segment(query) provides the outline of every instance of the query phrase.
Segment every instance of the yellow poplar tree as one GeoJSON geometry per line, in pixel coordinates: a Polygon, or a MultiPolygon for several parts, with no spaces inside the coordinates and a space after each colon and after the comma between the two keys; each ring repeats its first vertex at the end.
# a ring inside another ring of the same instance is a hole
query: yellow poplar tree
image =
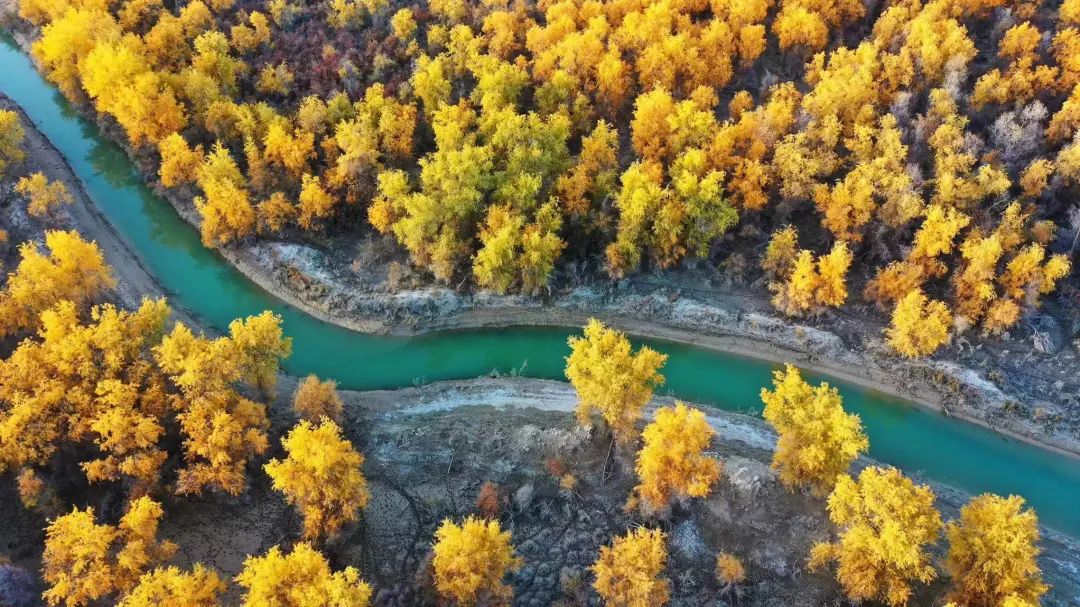
{"type": "Polygon", "coordinates": [[[235,579],[244,590],[240,603],[241,607],[308,607],[314,605],[322,607],[366,607],[370,604],[372,592],[370,585],[361,579],[358,569],[348,567],[341,571],[332,572],[326,558],[307,543],[296,544],[291,553],[283,554],[278,546],[272,547],[266,555],[261,557],[249,556],[245,559],[243,569],[235,579]]]}
{"type": "Polygon", "coordinates": [[[49,253],[44,255],[35,243],[24,243],[19,249],[21,260],[15,271],[9,274],[6,287],[0,294],[0,336],[33,326],[42,312],[63,300],[68,300],[80,307],[115,286],[115,280],[96,243],[84,241],[76,231],[46,231],[44,244],[49,253]]]}
{"type": "Polygon", "coordinates": [[[336,383],[332,380],[320,381],[318,377],[312,374],[304,378],[297,386],[293,399],[293,409],[304,420],[315,422],[324,417],[340,423],[343,409],[343,402],[336,389],[336,383]]]}
{"type": "Polygon", "coordinates": [[[21,147],[25,136],[18,114],[10,110],[0,110],[0,175],[2,175],[9,165],[21,162],[25,157],[25,153],[21,147]]]}
{"type": "Polygon", "coordinates": [[[50,182],[42,172],[36,172],[19,180],[16,185],[15,190],[20,193],[26,195],[29,199],[27,210],[29,214],[35,217],[46,217],[56,208],[63,204],[71,204],[73,199],[63,182],[50,182]]]}
{"type": "Polygon", "coordinates": [[[583,337],[571,336],[568,342],[572,353],[567,359],[566,376],[577,392],[579,400],[577,411],[579,423],[587,425],[593,412],[599,412],[620,444],[628,445],[636,439],[636,423],[641,419],[643,409],[652,397],[654,389],[663,384],[664,378],[659,371],[668,357],[644,346],[632,354],[630,341],[620,332],[607,328],[599,320],[591,319],[585,327],[583,337]]]}
{"type": "Polygon", "coordinates": [[[324,418],[317,427],[303,420],[281,440],[287,456],[284,460],[273,459],[263,467],[273,482],[274,488],[284,493],[287,501],[299,509],[304,519],[304,538],[312,540],[335,536],[345,524],[356,520],[360,509],[365,507],[370,497],[366,480],[361,473],[364,457],[355,451],[351,443],[340,435],[340,429],[333,421],[324,418]]]}
{"type": "Polygon", "coordinates": [[[657,411],[653,422],[646,426],[642,434],[643,444],[637,456],[636,470],[640,483],[635,489],[647,511],[655,512],[663,509],[674,499],[706,496],[722,471],[722,464],[715,459],[704,454],[715,433],[701,411],[677,402],[674,407],[664,407],[657,411]]]}
{"type": "Polygon", "coordinates": [[[1039,534],[1038,522],[1034,510],[1024,508],[1024,499],[1018,496],[1002,497],[991,494],[983,494],[974,498],[961,509],[960,518],[947,524],[946,533],[950,544],[946,566],[953,580],[953,599],[969,607],[992,607],[1004,604],[1011,597],[1036,606],[1048,588],[1042,581],[1037,561],[1039,534]]]}
{"type": "Polygon", "coordinates": [[[170,558],[177,548],[172,542],[156,540],[158,524],[163,513],[161,506],[146,496],[130,502],[128,510],[117,527],[96,523],[92,507],[82,510],[75,509],[69,514],[54,519],[47,527],[43,563],[43,577],[51,586],[43,595],[50,605],[62,604],[68,607],[80,607],[114,593],[123,593],[134,587],[145,570],[170,558]]]}
{"type": "Polygon", "coordinates": [[[888,343],[896,351],[905,357],[914,358],[930,355],[948,341],[950,329],[952,325],[952,317],[946,305],[940,301],[929,299],[919,289],[910,292],[897,303],[892,316],[891,326],[885,330],[888,343]]]}
{"type": "Polygon", "coordinates": [[[158,568],[141,576],[136,586],[117,603],[117,607],[219,607],[219,595],[225,591],[226,587],[216,572],[197,562],[189,573],[176,567],[158,568]]]}
{"type": "Polygon", "coordinates": [[[494,601],[499,604],[508,603],[512,595],[512,589],[502,581],[507,572],[519,568],[522,560],[515,556],[509,531],[502,531],[498,521],[488,521],[469,515],[460,526],[448,519],[444,521],[436,532],[432,563],[436,589],[440,596],[453,600],[460,605],[473,605],[483,600],[494,601]]]}
{"type": "Polygon", "coordinates": [[[601,547],[599,557],[590,568],[596,578],[592,586],[609,607],[659,607],[666,604],[670,597],[668,581],[661,577],[668,557],[664,534],[659,530],[639,527],[616,539],[610,545],[601,547]]]}
{"type": "Polygon", "coordinates": [[[846,475],[842,475],[829,499],[828,510],[831,521],[841,529],[837,543],[819,543],[811,550],[810,569],[817,569],[832,561],[837,561],[837,579],[849,597],[855,601],[880,600],[895,607],[905,605],[911,597],[911,581],[926,583],[934,579],[936,573],[926,549],[938,539],[942,524],[940,515],[934,507],[934,495],[929,487],[916,485],[895,468],[869,467],[862,471],[857,481],[846,475]]]}
{"type": "Polygon", "coordinates": [[[199,175],[199,169],[204,159],[204,153],[201,144],[191,148],[179,133],[173,133],[158,141],[158,148],[161,159],[158,173],[163,184],[167,187],[174,187],[186,183],[193,183],[199,175]]]}
{"type": "Polygon", "coordinates": [[[761,396],[764,406],[763,416],[776,430],[779,436],[771,467],[778,471],[782,482],[790,487],[807,486],[818,496],[827,495],[856,458],[868,449],[869,444],[858,416],[844,412],[839,391],[825,383],[813,387],[803,380],[798,369],[787,364],[783,371],[775,371],[773,375],[775,390],[761,389],[761,396]]]}

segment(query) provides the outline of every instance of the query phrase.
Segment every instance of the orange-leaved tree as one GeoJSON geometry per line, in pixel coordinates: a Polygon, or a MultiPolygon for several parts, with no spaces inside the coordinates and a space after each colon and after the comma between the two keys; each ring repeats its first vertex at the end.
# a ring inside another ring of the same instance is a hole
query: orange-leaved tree
{"type": "Polygon", "coordinates": [[[340,423],[343,409],[343,402],[336,389],[336,383],[332,380],[320,381],[318,377],[312,374],[307,376],[298,384],[293,397],[293,409],[304,420],[315,422],[324,417],[340,423]]]}

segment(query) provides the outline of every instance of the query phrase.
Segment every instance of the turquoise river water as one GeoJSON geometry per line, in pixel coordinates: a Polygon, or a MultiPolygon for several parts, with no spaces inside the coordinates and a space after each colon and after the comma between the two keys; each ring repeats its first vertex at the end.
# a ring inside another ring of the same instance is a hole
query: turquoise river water
{"type": "MultiPolygon", "coordinates": [[[[59,93],[39,76],[26,56],[7,37],[0,37],[0,89],[22,106],[34,122],[67,159],[97,205],[177,303],[211,326],[224,329],[232,319],[270,309],[283,316],[285,330],[293,339],[294,353],[285,368],[295,374],[317,373],[351,389],[392,388],[441,379],[475,377],[496,370],[522,369],[525,376],[562,379],[567,336],[578,328],[518,328],[439,333],[413,338],[373,336],[342,329],[315,319],[287,305],[255,286],[214,252],[203,247],[195,230],[181,219],[169,204],[145,187],[123,151],[98,133],[96,126],[78,117],[59,93]]],[[[846,408],[860,415],[870,439],[872,457],[973,493],[1021,494],[1036,508],[1043,523],[1076,538],[1080,535],[1080,462],[876,392],[837,381],[846,408]]],[[[669,355],[664,390],[685,399],[734,411],[759,412],[759,389],[769,383],[773,364],[668,342],[638,339],[669,355]]]]}

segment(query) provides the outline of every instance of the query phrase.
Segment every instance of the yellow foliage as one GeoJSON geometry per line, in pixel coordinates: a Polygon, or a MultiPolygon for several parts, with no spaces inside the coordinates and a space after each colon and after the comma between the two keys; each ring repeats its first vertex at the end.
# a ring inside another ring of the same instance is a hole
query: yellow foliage
{"type": "MultiPolygon", "coordinates": [[[[385,95],[383,84],[375,84],[367,89],[363,100],[356,105],[355,117],[336,123],[334,140],[341,153],[336,160],[334,180],[339,183],[350,183],[356,181],[363,170],[391,158],[407,158],[412,154],[417,112],[415,106],[403,103],[385,95]]],[[[440,139],[437,130],[436,139],[440,139]]]]}
{"type": "Polygon", "coordinates": [[[859,455],[868,449],[868,440],[862,429],[859,416],[844,412],[839,391],[825,383],[813,387],[803,380],[795,367],[787,365],[784,371],[774,371],[774,391],[762,388],[761,395],[764,406],[763,416],[776,430],[779,436],[772,465],[779,473],[781,481],[789,487],[807,486],[817,495],[826,495],[859,455]]]}
{"type": "Polygon", "coordinates": [[[934,494],[928,486],[916,485],[895,468],[868,467],[861,472],[857,481],[846,475],[841,476],[828,500],[828,512],[833,523],[839,527],[839,540],[835,543],[819,543],[811,550],[810,569],[817,569],[832,561],[838,562],[837,578],[849,598],[856,601],[879,600],[895,607],[906,605],[912,594],[911,581],[926,583],[936,578],[936,572],[925,549],[937,541],[942,524],[940,516],[934,507],[934,494]]]}
{"type": "Polygon", "coordinates": [[[40,171],[29,176],[21,178],[14,187],[16,191],[29,197],[29,202],[27,208],[28,213],[35,217],[44,217],[50,215],[54,209],[63,204],[71,204],[74,200],[64,183],[57,181],[52,183],[40,171]]]}
{"type": "Polygon", "coordinates": [[[721,552],[717,557],[715,568],[716,577],[719,582],[726,586],[734,585],[745,581],[746,577],[746,571],[742,561],[732,554],[727,552],[721,552]]]}
{"type": "Polygon", "coordinates": [[[180,134],[175,132],[158,141],[158,148],[161,159],[158,173],[165,187],[175,187],[182,184],[194,182],[197,178],[205,156],[201,144],[191,148],[180,134]]]}
{"type": "Polygon", "coordinates": [[[815,259],[811,251],[801,250],[796,256],[786,277],[781,281],[770,282],[769,287],[775,294],[772,300],[773,305],[786,314],[795,316],[810,313],[820,313],[825,307],[839,307],[847,298],[846,275],[852,260],[852,254],[844,241],[837,241],[830,252],[815,259]]]}
{"type": "Polygon", "coordinates": [[[93,508],[82,510],[74,509],[71,513],[52,520],[46,529],[45,551],[42,557],[44,579],[51,587],[42,595],[51,605],[63,604],[67,607],[79,607],[115,593],[123,593],[134,587],[145,570],[170,558],[177,548],[172,542],[156,540],[158,524],[163,513],[161,505],[146,497],[132,501],[117,527],[96,523],[93,508]]]}
{"type": "Polygon", "coordinates": [[[24,19],[37,26],[42,26],[60,17],[72,5],[62,0],[21,0],[17,3],[19,16],[24,19]]]}
{"type": "Polygon", "coordinates": [[[340,436],[340,428],[332,421],[325,418],[316,427],[304,419],[281,440],[287,456],[284,460],[272,460],[264,466],[276,489],[284,493],[287,501],[299,509],[304,518],[304,538],[313,540],[336,536],[342,526],[356,520],[360,509],[365,508],[370,496],[366,480],[361,473],[364,457],[354,450],[350,442],[340,436]]]}
{"type": "Polygon", "coordinates": [[[263,142],[263,153],[267,161],[274,163],[288,171],[290,175],[297,177],[307,169],[308,162],[314,155],[314,134],[298,129],[291,129],[284,121],[276,120],[267,127],[263,142]]]}
{"type": "Polygon", "coordinates": [[[286,62],[282,62],[275,65],[266,65],[259,73],[255,88],[260,92],[267,94],[287,95],[291,90],[296,77],[286,62]]]}
{"type": "Polygon", "coordinates": [[[618,133],[607,122],[600,120],[590,134],[582,138],[582,148],[575,166],[567,173],[559,177],[556,186],[556,191],[563,206],[571,215],[584,215],[594,208],[595,204],[607,197],[614,188],[618,167],[618,133]]]}
{"type": "Polygon", "coordinates": [[[271,39],[269,20],[264,13],[256,11],[247,16],[250,26],[240,23],[234,25],[230,31],[231,44],[238,52],[242,54],[269,43],[271,39]]]}
{"type": "Polygon", "coordinates": [[[121,34],[120,27],[108,12],[103,9],[85,8],[72,8],[43,27],[40,37],[33,43],[32,54],[42,67],[48,80],[53,83],[70,99],[77,99],[81,95],[79,72],[81,64],[99,42],[106,43],[118,40],[121,34]]]}
{"type": "Polygon", "coordinates": [[[135,147],[145,142],[155,145],[166,135],[182,130],[187,124],[187,113],[161,74],[150,69],[145,48],[137,35],[129,34],[117,41],[103,40],[78,64],[84,90],[94,102],[97,109],[113,116],[125,130],[129,140],[135,147]]]}
{"type": "Polygon", "coordinates": [[[1043,193],[1047,186],[1049,179],[1054,172],[1055,168],[1053,162],[1044,158],[1039,158],[1029,164],[1025,169],[1022,174],[1019,182],[1024,196],[1028,198],[1036,198],[1043,193]]]}
{"type": "Polygon", "coordinates": [[[1060,109],[1052,118],[1046,130],[1046,137],[1052,143],[1059,143],[1067,141],[1073,138],[1077,132],[1080,132],[1080,82],[1073,89],[1070,95],[1065,101],[1060,109]]]}
{"type": "Polygon", "coordinates": [[[146,26],[158,20],[164,9],[162,0],[128,0],[122,7],[118,14],[120,26],[126,31],[145,31],[146,26]]]}
{"type": "Polygon", "coordinates": [[[1042,37],[1041,33],[1029,22],[1024,22],[1009,29],[1001,39],[998,54],[1000,58],[1011,61],[1004,72],[994,69],[979,78],[972,93],[971,104],[975,109],[980,109],[988,103],[1000,104],[1009,103],[1023,104],[1032,100],[1040,93],[1057,85],[1058,68],[1044,65],[1035,65],[1039,58],[1038,50],[1042,37]]]}
{"type": "Polygon", "coordinates": [[[507,205],[496,205],[489,208],[487,218],[480,232],[481,247],[474,256],[473,273],[478,285],[504,294],[513,285],[520,282],[522,292],[536,294],[546,287],[556,261],[566,244],[557,234],[561,226],[561,218],[554,204],[550,202],[540,207],[533,223],[525,224],[526,219],[507,205]]]}
{"type": "Polygon", "coordinates": [[[779,42],[780,48],[785,50],[797,45],[802,46],[811,51],[817,51],[822,49],[827,45],[829,32],[827,25],[821,16],[794,2],[785,2],[784,7],[773,23],[772,30],[779,42]]]}
{"type": "Polygon", "coordinates": [[[47,464],[57,449],[67,444],[81,444],[92,440],[100,453],[81,464],[89,481],[133,479],[137,489],[145,490],[157,483],[158,469],[168,455],[156,443],[164,432],[160,420],[165,411],[163,380],[149,365],[148,351],[158,340],[170,310],[163,300],[147,301],[135,312],[119,311],[109,304],[91,309],[89,324],[81,324],[74,304],[66,300],[42,313],[39,340],[25,339],[5,362],[0,363],[0,402],[9,404],[0,407],[0,468],[47,464]]]}
{"type": "Polygon", "coordinates": [[[1042,581],[1036,557],[1040,554],[1038,524],[1035,512],[1031,509],[1024,509],[1024,499],[1018,496],[1002,497],[991,494],[983,494],[974,498],[961,509],[960,517],[947,525],[946,534],[950,543],[946,566],[953,580],[952,598],[969,607],[991,607],[1008,604],[1009,599],[1035,605],[1048,588],[1042,581]]]}
{"type": "Polygon", "coordinates": [[[42,312],[62,301],[69,300],[79,308],[115,285],[115,281],[96,243],[83,241],[77,232],[47,231],[45,237],[46,255],[33,243],[24,243],[19,249],[21,260],[14,272],[9,273],[5,289],[0,292],[0,335],[5,335],[33,327],[42,312]]]}
{"type": "Polygon", "coordinates": [[[921,290],[916,289],[899,299],[893,312],[891,326],[885,331],[889,345],[902,355],[911,358],[926,356],[931,354],[948,341],[952,318],[947,306],[942,302],[935,300],[928,300],[921,290]]]}
{"type": "Polygon", "coordinates": [[[1055,161],[1057,172],[1067,183],[1074,184],[1080,183],[1080,134],[1074,141],[1060,150],[1055,161]]]}
{"type": "Polygon", "coordinates": [[[237,583],[245,589],[240,603],[241,607],[307,607],[313,605],[328,607],[366,607],[370,604],[372,592],[370,585],[361,579],[358,570],[353,567],[346,567],[343,571],[332,572],[326,558],[307,543],[300,543],[295,545],[291,553],[283,554],[278,546],[272,547],[266,555],[261,557],[249,556],[245,559],[243,569],[236,579],[237,583]]]}
{"type": "Polygon", "coordinates": [[[657,411],[653,422],[646,426],[642,433],[643,445],[638,453],[635,469],[639,478],[639,484],[635,489],[646,511],[655,512],[665,509],[673,499],[680,499],[706,496],[721,473],[722,465],[715,459],[703,453],[710,445],[714,432],[700,410],[690,408],[680,402],[676,402],[675,406],[662,408],[657,411]]]}
{"type": "Polygon", "coordinates": [[[936,204],[928,207],[925,212],[925,219],[916,233],[909,258],[914,261],[923,260],[932,260],[943,254],[952,253],[955,238],[970,222],[970,218],[956,208],[936,204]]]}
{"type": "Polygon", "coordinates": [[[639,527],[616,539],[610,545],[600,547],[599,559],[590,567],[596,578],[592,585],[608,607],[660,607],[668,602],[670,594],[668,581],[660,577],[665,567],[668,556],[663,533],[659,530],[639,527]]]}
{"type": "Polygon", "coordinates": [[[567,359],[565,374],[577,393],[579,400],[577,414],[579,423],[587,425],[593,412],[599,412],[619,443],[628,446],[637,438],[636,423],[641,419],[643,409],[652,397],[654,389],[664,383],[663,375],[659,371],[668,357],[644,346],[632,354],[630,341],[620,332],[606,328],[599,320],[591,319],[584,329],[584,337],[571,336],[568,342],[572,352],[567,359]]]}
{"type": "Polygon", "coordinates": [[[116,607],[219,607],[219,595],[225,591],[226,587],[216,572],[205,568],[202,564],[196,563],[190,573],[173,566],[165,568],[160,567],[140,577],[136,586],[119,600],[116,607]]]}
{"type": "Polygon", "coordinates": [[[957,207],[961,210],[971,209],[984,198],[1001,195],[1009,190],[1011,183],[1007,175],[999,168],[985,163],[976,168],[977,160],[967,147],[964,136],[968,119],[958,113],[956,103],[945,89],[935,89],[931,94],[930,118],[938,123],[928,142],[934,154],[934,172],[935,186],[931,203],[957,207]]]}
{"type": "Polygon", "coordinates": [[[304,420],[315,422],[324,417],[336,422],[340,422],[343,410],[343,402],[336,389],[336,383],[332,380],[321,381],[314,375],[308,375],[297,386],[293,400],[294,411],[304,420]]]}
{"type": "Polygon", "coordinates": [[[770,278],[779,279],[788,276],[792,269],[798,252],[797,247],[797,232],[794,226],[788,225],[775,231],[770,239],[761,263],[762,268],[770,278]]]}
{"type": "Polygon", "coordinates": [[[198,170],[197,183],[204,193],[204,197],[196,197],[194,203],[202,217],[201,234],[203,243],[208,246],[222,246],[248,235],[255,229],[256,221],[255,211],[250,202],[244,178],[227,148],[218,142],[198,170]]]}
{"type": "Polygon", "coordinates": [[[297,208],[280,192],[275,192],[257,205],[257,213],[259,220],[259,231],[274,233],[280,231],[297,216],[297,208]]]}
{"type": "Polygon", "coordinates": [[[1080,28],[1074,27],[1068,27],[1058,31],[1053,40],[1052,47],[1056,61],[1061,70],[1058,83],[1058,87],[1064,90],[1068,90],[1080,84],[1080,41],[1080,28]]]}
{"type": "Polygon", "coordinates": [[[502,581],[507,572],[521,567],[521,559],[515,556],[509,531],[502,531],[498,521],[486,521],[470,515],[459,526],[447,518],[436,531],[432,562],[436,589],[440,596],[453,600],[460,605],[474,605],[486,600],[495,604],[509,604],[513,590],[502,581]]]}
{"type": "Polygon", "coordinates": [[[990,303],[997,295],[993,282],[998,262],[1004,252],[1000,237],[997,233],[986,238],[974,232],[961,245],[962,264],[958,270],[954,272],[953,279],[957,312],[972,323],[978,321],[990,303]]]}
{"type": "Polygon", "coordinates": [[[391,19],[391,26],[395,37],[404,40],[411,39],[416,31],[417,26],[412,9],[406,8],[397,10],[391,19]]]}
{"type": "Polygon", "coordinates": [[[266,431],[269,426],[264,407],[237,394],[232,387],[242,379],[265,390],[272,388],[279,361],[291,351],[291,342],[281,335],[280,317],[264,311],[261,315],[230,323],[230,336],[211,340],[194,334],[179,322],[154,350],[158,366],[181,388],[182,396],[173,399],[184,440],[186,467],[180,470],[177,486],[178,493],[200,493],[208,485],[235,495],[241,493],[246,485],[245,467],[249,459],[264,452],[268,446],[266,431]]]}
{"type": "Polygon", "coordinates": [[[22,162],[26,156],[21,147],[25,134],[18,114],[10,110],[0,110],[0,176],[12,164],[22,162]]]}
{"type": "Polygon", "coordinates": [[[920,290],[925,282],[930,278],[930,269],[922,264],[906,260],[893,263],[879,269],[875,276],[867,285],[864,291],[864,296],[867,300],[875,302],[881,310],[887,309],[889,303],[899,301],[912,292],[920,290]]]}
{"type": "Polygon", "coordinates": [[[668,91],[662,88],[657,88],[638,96],[635,102],[634,118],[631,125],[633,149],[645,160],[656,162],[666,159],[671,153],[671,143],[674,133],[669,118],[675,114],[676,104],[668,91]]]}
{"type": "Polygon", "coordinates": [[[324,189],[318,177],[305,173],[302,177],[302,185],[298,200],[299,204],[298,224],[303,228],[309,230],[314,228],[318,220],[327,218],[331,215],[336,205],[336,199],[324,189]]]}

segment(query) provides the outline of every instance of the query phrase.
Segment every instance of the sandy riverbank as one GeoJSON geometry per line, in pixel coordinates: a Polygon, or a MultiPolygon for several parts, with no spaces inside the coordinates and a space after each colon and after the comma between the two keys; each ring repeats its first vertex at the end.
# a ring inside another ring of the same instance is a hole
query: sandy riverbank
{"type": "MultiPolygon", "coordinates": [[[[35,227],[49,229],[74,229],[86,240],[97,243],[116,280],[114,298],[118,304],[128,308],[137,307],[144,298],[168,297],[168,295],[140,260],[131,247],[115,229],[89,197],[83,184],[64,157],[36,127],[21,108],[0,91],[0,108],[17,111],[24,127],[25,137],[22,147],[28,155],[22,172],[43,172],[49,180],[62,182],[72,196],[74,202],[59,209],[55,221],[35,227]]],[[[199,326],[188,312],[174,307],[174,318],[192,326],[199,326]]]]}

